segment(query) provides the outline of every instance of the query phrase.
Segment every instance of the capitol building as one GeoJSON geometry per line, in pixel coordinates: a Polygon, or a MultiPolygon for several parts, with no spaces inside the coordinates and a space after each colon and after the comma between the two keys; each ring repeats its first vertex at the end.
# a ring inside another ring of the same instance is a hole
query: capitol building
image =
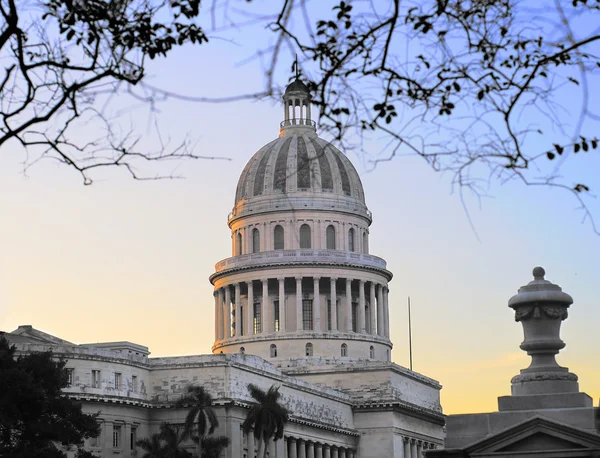
{"type": "Polygon", "coordinates": [[[218,262],[209,280],[214,287],[214,302],[202,300],[204,318],[215,317],[213,353],[194,356],[150,358],[148,347],[130,342],[74,344],[25,325],[5,335],[20,353],[49,350],[68,360],[69,386],[65,392],[83,403],[85,413],[100,413],[101,436],[86,441],[86,447],[100,457],[138,457],[135,441],[157,432],[162,422],[183,423],[187,410],[174,405],[190,385],[201,385],[212,395],[220,425],[215,434],[228,436],[231,441],[223,456],[229,458],[255,458],[258,446],[252,434],[247,438],[241,427],[252,401],[246,387],[250,382],[264,389],[279,385],[283,404],[292,412],[283,439],[270,444],[269,458],[338,458],[421,457],[425,451],[441,448],[444,437],[444,418],[440,403],[440,383],[391,362],[388,284],[393,279],[384,259],[369,253],[371,217],[358,173],[348,158],[331,144],[318,137],[312,116],[309,90],[299,79],[289,84],[283,97],[284,114],[279,137],[258,150],[243,168],[235,193],[235,204],[226,221],[231,232],[231,256],[218,262]]]}

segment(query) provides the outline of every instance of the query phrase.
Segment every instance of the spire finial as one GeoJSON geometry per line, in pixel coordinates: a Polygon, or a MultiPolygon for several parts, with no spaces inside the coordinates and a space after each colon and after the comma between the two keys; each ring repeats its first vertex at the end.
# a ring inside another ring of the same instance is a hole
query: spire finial
{"type": "Polygon", "coordinates": [[[299,70],[297,54],[295,54],[295,60],[293,66],[295,70],[296,74],[296,79],[299,79],[300,74],[299,70]]]}

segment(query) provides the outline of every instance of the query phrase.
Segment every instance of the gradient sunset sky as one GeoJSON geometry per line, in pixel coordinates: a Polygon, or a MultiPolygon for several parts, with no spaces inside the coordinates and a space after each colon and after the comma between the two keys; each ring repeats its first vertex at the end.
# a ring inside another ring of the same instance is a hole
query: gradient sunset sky
{"type": "MultiPolygon", "coordinates": [[[[8,331],[25,324],[76,343],[128,340],[149,347],[153,356],[209,353],[214,338],[212,285],[207,280],[218,261],[231,255],[230,233],[226,221],[233,204],[236,182],[245,164],[258,149],[276,137],[283,111],[280,104],[266,101],[223,104],[196,104],[170,100],[159,106],[160,112],[152,115],[129,100],[115,100],[115,109],[128,108],[126,117],[150,149],[156,140],[156,118],[162,137],[175,142],[189,134],[196,142],[196,153],[231,159],[162,164],[167,175],[175,168],[185,179],[141,182],[130,179],[122,170],[99,172],[92,186],[83,186],[80,176],[67,167],[44,161],[23,172],[24,153],[14,144],[0,152],[0,330],[8,331]]],[[[593,397],[596,406],[600,397],[600,368],[598,361],[600,321],[600,238],[584,223],[575,201],[568,194],[541,188],[529,188],[515,182],[493,184],[489,199],[465,198],[475,234],[457,192],[451,193],[450,175],[436,174],[418,157],[401,157],[373,168],[365,154],[349,155],[364,184],[367,205],[373,214],[369,252],[384,258],[395,277],[390,284],[391,337],[394,344],[392,360],[408,367],[407,296],[412,300],[414,369],[442,383],[442,405],[446,414],[497,410],[496,397],[510,394],[510,380],[530,360],[519,348],[523,332],[506,303],[519,287],[532,280],[531,269],[538,264],[546,268],[547,279],[559,284],[575,300],[563,325],[562,338],[568,344],[557,359],[580,377],[580,388],[593,397]]],[[[175,51],[168,59],[151,63],[152,84],[193,95],[228,95],[259,90],[263,82],[260,64],[237,65],[248,55],[248,44],[214,40],[210,45],[175,51]]],[[[567,161],[562,172],[576,174],[596,192],[600,184],[600,154],[591,154],[567,161]]],[[[600,205],[596,198],[589,205],[600,221],[600,205]]],[[[600,101],[597,90],[591,97],[597,107],[600,101]]],[[[80,132],[91,139],[99,132],[80,132]]],[[[288,75],[281,73],[280,84],[285,85],[288,75]]]]}

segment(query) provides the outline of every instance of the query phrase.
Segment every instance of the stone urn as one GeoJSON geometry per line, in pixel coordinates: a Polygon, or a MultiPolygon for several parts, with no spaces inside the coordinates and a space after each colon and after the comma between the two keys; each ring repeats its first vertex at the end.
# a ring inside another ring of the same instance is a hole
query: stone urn
{"type": "Polygon", "coordinates": [[[554,356],[566,345],[560,338],[561,323],[569,316],[567,310],[573,302],[572,297],[564,292],[559,286],[545,280],[545,270],[541,267],[535,267],[533,271],[534,280],[519,289],[517,294],[510,299],[508,304],[515,312],[515,320],[523,325],[524,339],[520,346],[531,358],[531,364],[512,379],[512,396],[518,396],[540,394],[565,393],[576,393],[579,389],[576,375],[569,372],[567,368],[559,366],[554,356]]]}

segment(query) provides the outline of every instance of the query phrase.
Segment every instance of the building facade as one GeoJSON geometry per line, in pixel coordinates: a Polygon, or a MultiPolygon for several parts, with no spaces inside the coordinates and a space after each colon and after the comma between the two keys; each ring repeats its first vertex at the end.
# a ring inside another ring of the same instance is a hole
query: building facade
{"type": "Polygon", "coordinates": [[[258,446],[252,434],[246,437],[240,429],[252,400],[246,387],[250,382],[266,390],[274,384],[280,386],[283,402],[292,413],[284,438],[271,445],[268,456],[280,458],[332,458],[421,457],[424,451],[442,446],[444,418],[440,404],[440,383],[391,362],[388,285],[392,278],[384,260],[369,253],[371,218],[359,176],[346,156],[318,136],[311,116],[310,93],[299,79],[288,86],[283,98],[284,114],[279,137],[262,148],[250,159],[239,178],[233,210],[227,218],[232,238],[232,256],[218,262],[210,280],[214,287],[215,340],[211,355],[159,358],[149,358],[149,348],[128,342],[117,342],[77,345],[23,325],[6,336],[21,353],[50,350],[68,360],[69,386],[65,392],[82,402],[86,413],[100,412],[102,435],[85,444],[100,457],[137,457],[136,440],[157,432],[162,421],[182,424],[187,410],[173,407],[189,385],[202,385],[213,395],[220,428],[214,434],[228,436],[231,441],[223,456],[229,458],[255,458],[258,446]]]}

